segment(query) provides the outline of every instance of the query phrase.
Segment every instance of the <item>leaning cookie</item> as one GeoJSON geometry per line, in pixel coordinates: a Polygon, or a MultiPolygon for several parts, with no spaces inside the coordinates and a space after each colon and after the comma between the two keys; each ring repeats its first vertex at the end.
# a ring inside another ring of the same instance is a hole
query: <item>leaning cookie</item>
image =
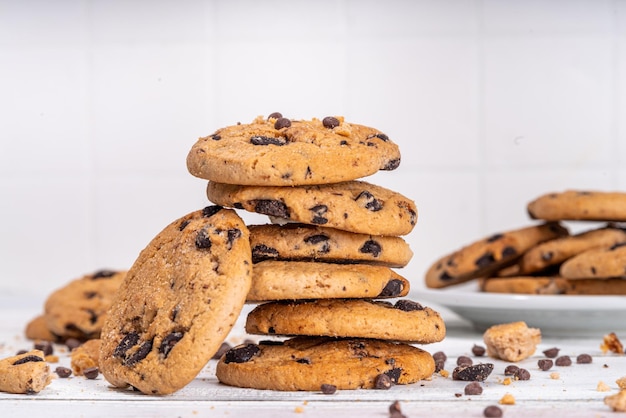
{"type": "Polygon", "coordinates": [[[495,278],[481,279],[480,288],[483,292],[494,293],[529,294],[558,295],[626,295],[626,280],[617,278],[609,279],[565,279],[561,277],[515,277],[511,278],[495,278]]]}
{"type": "Polygon", "coordinates": [[[527,208],[530,217],[534,219],[540,219],[549,221],[570,220],[611,221],[621,222],[626,221],[626,193],[620,192],[586,191],[569,190],[568,191],[545,194],[528,203],[527,208]]]}
{"type": "Polygon", "coordinates": [[[278,300],[337,298],[389,298],[405,296],[409,291],[410,285],[408,280],[396,273],[388,267],[359,264],[339,264],[291,261],[275,261],[269,260],[255,264],[252,270],[252,285],[246,301],[252,302],[278,300]]]}
{"type": "Polygon", "coordinates": [[[357,299],[321,299],[314,301],[269,302],[258,306],[248,314],[245,329],[250,334],[295,336],[293,335],[369,338],[425,344],[441,341],[445,335],[445,324],[437,312],[416,302],[400,299],[394,305],[388,302],[357,299]]]}
{"type": "Polygon", "coordinates": [[[561,276],[568,279],[613,278],[626,278],[626,240],[608,247],[592,249],[584,252],[570,259],[561,265],[560,272],[561,276]]]}
{"type": "Polygon", "coordinates": [[[413,201],[398,193],[380,186],[361,181],[350,181],[340,183],[323,185],[292,187],[246,186],[209,182],[207,189],[208,199],[215,204],[236,208],[267,215],[285,220],[314,225],[321,225],[355,233],[379,235],[405,235],[412,231],[417,221],[417,209],[413,201]]]}
{"type": "Polygon", "coordinates": [[[241,218],[233,211],[217,206],[210,206],[202,210],[191,213],[173,222],[157,235],[141,253],[128,273],[112,305],[102,331],[99,364],[104,377],[114,386],[123,387],[130,385],[146,394],[169,394],[185,386],[197,375],[218,349],[236,321],[250,287],[251,259],[248,230],[241,218]]]}
{"type": "Polygon", "coordinates": [[[361,263],[376,264],[391,267],[404,267],[411,260],[413,253],[406,241],[402,237],[352,233],[334,228],[296,223],[288,223],[284,225],[269,224],[261,225],[249,225],[253,263],[265,260],[287,260],[316,261],[336,263],[361,263]]]}
{"type": "Polygon", "coordinates": [[[409,384],[431,377],[435,369],[435,364],[431,355],[425,351],[407,344],[368,339],[339,339],[315,337],[297,337],[281,343],[271,342],[238,346],[223,355],[217,365],[216,374],[219,381],[232,386],[283,391],[320,391],[323,385],[330,385],[339,390],[376,388],[381,375],[387,376],[393,384],[409,384]]]}
{"type": "Polygon", "coordinates": [[[356,179],[373,174],[380,170],[393,170],[400,165],[400,154],[398,146],[383,133],[373,128],[345,122],[343,117],[327,117],[322,120],[314,119],[309,121],[288,119],[279,114],[272,114],[266,119],[259,117],[250,124],[239,124],[223,128],[209,136],[201,138],[194,144],[187,157],[187,166],[190,173],[195,176],[217,182],[235,184],[289,186],[334,183],[356,179]]]}
{"type": "Polygon", "coordinates": [[[496,271],[512,264],[522,256],[526,251],[542,242],[568,235],[568,231],[558,223],[551,222],[496,234],[468,245],[452,253],[441,258],[431,265],[425,276],[426,285],[431,288],[440,288],[464,282],[479,277],[487,277],[496,271]]]}
{"type": "Polygon", "coordinates": [[[28,322],[25,328],[25,334],[26,338],[36,341],[42,341],[61,342],[63,339],[58,336],[53,335],[48,328],[46,320],[43,314],[42,314],[35,317],[28,322]]]}
{"type": "Polygon", "coordinates": [[[35,394],[42,390],[50,383],[52,378],[49,365],[45,360],[42,350],[33,350],[29,352],[6,358],[0,360],[0,391],[16,394],[35,394]]]}

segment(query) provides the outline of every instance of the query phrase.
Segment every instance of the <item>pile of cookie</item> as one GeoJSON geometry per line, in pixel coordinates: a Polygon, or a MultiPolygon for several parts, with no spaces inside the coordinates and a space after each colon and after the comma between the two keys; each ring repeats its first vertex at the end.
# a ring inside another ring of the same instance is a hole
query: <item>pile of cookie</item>
{"type": "Polygon", "coordinates": [[[626,222],[626,192],[568,190],[541,195],[527,204],[527,211],[531,219],[543,221],[542,223],[489,236],[444,256],[432,264],[425,276],[425,284],[431,288],[442,288],[476,279],[480,279],[480,289],[485,292],[504,293],[586,295],[626,295],[626,230],[620,222],[626,222]],[[572,235],[564,225],[573,223],[594,225],[572,235]]]}

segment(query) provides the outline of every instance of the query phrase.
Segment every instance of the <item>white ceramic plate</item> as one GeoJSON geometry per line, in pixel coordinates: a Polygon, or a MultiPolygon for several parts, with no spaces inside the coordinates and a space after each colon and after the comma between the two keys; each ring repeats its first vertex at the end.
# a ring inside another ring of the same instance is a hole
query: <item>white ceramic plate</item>
{"type": "Polygon", "coordinates": [[[540,328],[543,335],[566,336],[572,337],[597,335],[601,337],[609,332],[626,333],[626,296],[529,295],[485,293],[479,292],[475,283],[445,289],[419,291],[419,301],[430,302],[443,306],[471,322],[479,330],[483,331],[490,326],[495,324],[519,321],[525,321],[529,326],[540,328]]]}

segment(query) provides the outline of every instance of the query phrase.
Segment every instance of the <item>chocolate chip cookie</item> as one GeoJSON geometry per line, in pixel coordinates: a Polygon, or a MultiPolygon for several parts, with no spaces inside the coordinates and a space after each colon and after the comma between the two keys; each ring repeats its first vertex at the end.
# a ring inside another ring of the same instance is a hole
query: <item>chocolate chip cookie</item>
{"type": "Polygon", "coordinates": [[[333,184],[293,187],[246,186],[209,182],[207,190],[208,199],[216,204],[236,208],[267,215],[284,220],[336,228],[341,230],[364,234],[402,236],[411,232],[417,221],[417,209],[414,202],[400,194],[385,188],[362,181],[350,181],[333,184]]]}
{"type": "Polygon", "coordinates": [[[618,278],[597,280],[599,279],[567,279],[560,277],[534,277],[491,278],[483,279],[480,286],[482,291],[492,293],[535,294],[557,295],[561,294],[566,295],[626,295],[626,280],[618,278]]]}
{"type": "Polygon", "coordinates": [[[233,348],[221,357],[216,370],[217,377],[222,383],[240,387],[286,391],[320,391],[323,385],[331,385],[340,390],[376,388],[381,375],[389,378],[392,384],[410,384],[429,377],[434,373],[435,365],[432,356],[425,351],[407,344],[369,339],[339,339],[315,337],[297,337],[283,342],[261,342],[257,344],[246,344],[233,348]]]}
{"type": "Polygon", "coordinates": [[[101,270],[74,280],[49,295],[44,306],[44,316],[48,330],[60,339],[75,338],[83,340],[98,338],[114,296],[126,275],[126,271],[101,270]]]}
{"type": "Polygon", "coordinates": [[[216,206],[209,206],[202,210],[191,213],[171,223],[148,244],[130,269],[113,303],[103,328],[99,363],[104,376],[113,386],[124,387],[130,385],[146,394],[169,394],[183,387],[191,381],[216,352],[236,321],[250,287],[251,273],[251,254],[247,227],[235,211],[216,206]]]}
{"type": "Polygon", "coordinates": [[[568,191],[551,193],[543,195],[527,204],[527,209],[530,217],[534,219],[541,219],[549,221],[570,220],[611,221],[621,222],[626,221],[626,193],[621,192],[588,191],[572,190],[566,190],[568,191]]]}
{"type": "Polygon", "coordinates": [[[473,243],[441,258],[431,265],[425,276],[426,285],[431,288],[440,288],[464,282],[479,277],[487,277],[496,271],[514,263],[528,250],[542,242],[568,235],[568,231],[558,223],[551,222],[495,234],[473,243]]]}
{"type": "Polygon", "coordinates": [[[592,249],[579,254],[563,263],[560,269],[560,273],[564,278],[575,279],[610,278],[626,278],[626,241],[624,241],[613,245],[601,248],[592,249]]]}
{"type": "Polygon", "coordinates": [[[414,254],[405,240],[400,237],[352,233],[334,228],[296,223],[288,223],[284,225],[269,224],[263,225],[249,225],[253,262],[268,260],[315,261],[337,263],[362,263],[382,265],[397,268],[406,266],[414,254]]]}
{"type": "Polygon", "coordinates": [[[258,306],[249,313],[246,324],[246,331],[251,334],[274,335],[294,335],[369,338],[425,344],[441,341],[445,335],[445,324],[437,312],[416,302],[400,298],[394,305],[388,302],[359,299],[321,299],[312,301],[269,302],[258,306]]]}
{"type": "Polygon", "coordinates": [[[330,298],[388,298],[405,296],[408,292],[410,287],[409,281],[392,270],[388,267],[359,264],[339,264],[291,261],[277,261],[269,260],[255,264],[252,271],[252,285],[247,298],[249,302],[258,301],[330,298]]]}
{"type": "Polygon", "coordinates": [[[45,360],[42,350],[33,350],[25,353],[6,358],[0,360],[0,391],[16,394],[33,394],[38,393],[46,387],[50,383],[52,378],[49,365],[45,360]]]}
{"type": "Polygon", "coordinates": [[[380,170],[393,170],[400,165],[400,154],[398,146],[377,129],[345,122],[343,117],[327,117],[323,119],[301,120],[288,119],[279,114],[272,114],[266,119],[259,117],[250,124],[239,124],[220,129],[211,135],[201,138],[194,144],[187,157],[187,166],[190,173],[195,176],[217,182],[231,184],[289,186],[334,183],[352,180],[373,174],[380,170]]]}

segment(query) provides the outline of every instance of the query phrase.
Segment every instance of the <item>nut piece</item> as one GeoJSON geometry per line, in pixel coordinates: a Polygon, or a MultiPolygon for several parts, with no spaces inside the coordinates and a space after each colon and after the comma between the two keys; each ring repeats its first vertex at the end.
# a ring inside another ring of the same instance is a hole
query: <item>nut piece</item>
{"type": "Polygon", "coordinates": [[[626,412],[626,390],[622,389],[619,393],[605,397],[603,402],[610,407],[611,407],[613,411],[618,412],[626,412]]]}
{"type": "Polygon", "coordinates": [[[536,347],[541,341],[541,331],[537,328],[529,328],[525,322],[520,321],[511,323],[495,325],[486,330],[483,336],[487,349],[487,354],[492,357],[512,362],[516,362],[527,358],[534,354],[536,347]]]}
{"type": "Polygon", "coordinates": [[[615,333],[611,332],[603,337],[603,342],[600,347],[604,354],[609,351],[618,354],[624,354],[624,347],[619,339],[615,333]]]}

